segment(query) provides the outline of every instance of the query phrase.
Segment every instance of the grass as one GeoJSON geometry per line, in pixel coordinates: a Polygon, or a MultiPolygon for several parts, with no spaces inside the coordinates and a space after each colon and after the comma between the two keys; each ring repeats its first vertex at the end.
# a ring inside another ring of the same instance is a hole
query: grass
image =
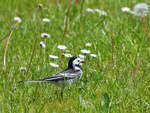
{"type": "MultiPolygon", "coordinates": [[[[0,0],[0,40],[11,31],[11,28],[14,24],[13,17],[18,16],[22,18],[22,22],[13,33],[7,51],[7,68],[4,72],[3,63],[4,52],[7,41],[8,38],[1,41],[0,44],[0,113],[10,113],[8,112],[16,113],[26,112],[34,113],[67,112],[84,112],[88,113],[95,112],[108,113],[106,112],[117,113],[149,113],[150,111],[150,57],[150,44],[145,33],[145,29],[141,19],[130,14],[121,12],[121,8],[125,6],[132,8],[139,2],[144,2],[150,5],[149,0],[126,1],[116,0],[108,0],[100,1],[84,0],[78,3],[72,0],[72,4],[65,38],[63,44],[67,46],[70,51],[70,53],[76,56],[80,53],[80,49],[86,49],[85,44],[88,42],[92,42],[91,52],[97,54],[97,58],[95,59],[87,57],[86,62],[83,66],[83,74],[82,79],[75,84],[72,85],[70,93],[66,88],[64,95],[64,99],[60,98],[59,93],[60,93],[54,85],[47,83],[19,84],[16,82],[23,80],[29,80],[38,79],[50,76],[66,68],[68,59],[61,56],[61,51],[57,49],[57,45],[62,44],[62,38],[64,27],[64,21],[67,10],[68,1],[55,0],[45,1],[32,0],[32,2],[25,0],[20,1],[16,0],[0,0]],[[50,18],[51,22],[46,24],[42,22],[40,24],[40,29],[35,52],[29,72],[27,76],[24,72],[20,72],[19,70],[21,66],[28,67],[36,35],[38,24],[38,4],[40,3],[44,5],[41,14],[41,19],[46,17],[50,18]],[[44,63],[44,54],[42,48],[38,45],[42,39],[39,35],[44,32],[51,34],[51,38],[46,40],[46,63],[44,63]],[[104,17],[86,12],[86,8],[98,8],[107,12],[108,16],[104,17]],[[54,62],[47,56],[51,54],[59,55],[59,59],[55,61],[61,68],[55,69],[49,66],[49,62],[54,62]],[[113,65],[112,62],[112,38],[114,43],[113,54],[113,65]],[[139,61],[140,58],[142,63],[138,67],[139,61]],[[136,78],[134,75],[137,69],[136,78]],[[84,90],[79,90],[80,88],[84,90]]],[[[145,19],[148,29],[150,26],[150,13],[145,19]]]]}

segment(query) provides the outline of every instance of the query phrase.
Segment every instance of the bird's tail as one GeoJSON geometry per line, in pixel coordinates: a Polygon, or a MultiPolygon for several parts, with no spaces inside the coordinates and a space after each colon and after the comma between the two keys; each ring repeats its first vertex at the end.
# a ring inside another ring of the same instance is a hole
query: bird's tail
{"type": "Polygon", "coordinates": [[[17,83],[26,83],[39,82],[47,82],[43,80],[32,80],[30,81],[20,81],[17,83]]]}

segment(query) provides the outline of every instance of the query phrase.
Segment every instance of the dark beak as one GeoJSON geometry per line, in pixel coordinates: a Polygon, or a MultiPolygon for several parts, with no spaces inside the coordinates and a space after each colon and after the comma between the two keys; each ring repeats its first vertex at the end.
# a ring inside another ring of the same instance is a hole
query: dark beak
{"type": "Polygon", "coordinates": [[[82,63],[85,63],[85,61],[83,60],[79,61],[82,63]]]}

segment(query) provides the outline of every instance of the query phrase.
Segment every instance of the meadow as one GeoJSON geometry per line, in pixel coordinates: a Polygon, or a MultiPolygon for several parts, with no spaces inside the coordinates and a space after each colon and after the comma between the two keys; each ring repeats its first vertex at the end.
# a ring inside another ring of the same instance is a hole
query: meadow
{"type": "Polygon", "coordinates": [[[142,18],[126,12],[121,11],[121,7],[128,7],[133,9],[135,5],[142,2],[150,5],[150,0],[72,0],[70,7],[69,5],[68,0],[30,0],[32,1],[24,0],[0,0],[0,112],[5,113],[82,113],[150,113],[150,43],[146,34],[145,25],[146,25],[150,33],[150,11],[144,18],[145,24],[143,24],[142,18]],[[69,51],[66,51],[74,56],[82,54],[80,50],[83,49],[87,49],[98,56],[94,58],[87,54],[86,57],[85,62],[82,67],[83,71],[83,75],[81,79],[71,86],[71,91],[65,90],[63,98],[60,97],[60,89],[49,83],[37,83],[19,84],[18,81],[39,79],[51,76],[65,69],[68,63],[68,58],[62,56],[63,52],[56,47],[59,45],[65,45],[69,51]],[[92,13],[87,11],[87,8],[95,9],[99,9],[108,14],[106,15],[101,15],[96,12],[92,13]],[[13,27],[16,23],[13,18],[17,16],[23,20],[16,26],[15,30],[13,27]],[[63,40],[65,21],[65,19],[69,13],[66,32],[63,40]],[[40,33],[48,33],[52,37],[43,39],[40,33]],[[49,65],[50,61],[59,65],[59,67],[55,68],[49,65]],[[58,56],[58,59],[54,60],[48,57],[52,54],[58,56]],[[28,69],[31,59],[32,56],[32,61],[29,70],[20,70],[21,66],[28,69]],[[7,56],[4,55],[9,36],[10,40],[7,50],[7,56]],[[45,42],[46,47],[42,48],[40,44],[41,41],[45,42]],[[48,18],[51,22],[43,22],[42,18],[48,18]],[[86,47],[86,43],[92,43],[91,47],[86,47]],[[4,56],[6,57],[6,66],[4,69],[4,56]],[[42,4],[41,8],[39,10],[39,4],[42,4]],[[70,12],[68,13],[68,6],[70,8],[70,12]]]}

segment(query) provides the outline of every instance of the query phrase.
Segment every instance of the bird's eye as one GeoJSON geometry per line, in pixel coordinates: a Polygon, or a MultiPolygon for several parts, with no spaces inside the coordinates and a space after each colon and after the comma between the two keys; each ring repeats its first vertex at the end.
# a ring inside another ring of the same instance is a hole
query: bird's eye
{"type": "Polygon", "coordinates": [[[76,60],[79,62],[80,62],[80,60],[76,60]]]}

